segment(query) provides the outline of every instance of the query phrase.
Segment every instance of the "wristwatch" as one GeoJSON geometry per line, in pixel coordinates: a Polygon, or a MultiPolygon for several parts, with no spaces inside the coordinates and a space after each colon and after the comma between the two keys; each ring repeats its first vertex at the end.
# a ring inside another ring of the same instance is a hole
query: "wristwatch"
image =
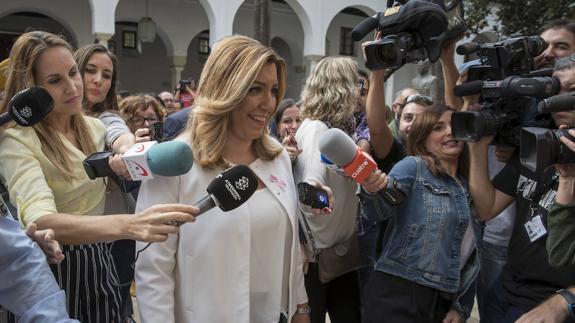
{"type": "Polygon", "coordinates": [[[560,290],[555,293],[560,295],[566,300],[569,313],[570,317],[575,320],[575,296],[570,290],[566,289],[562,289],[560,290]]]}
{"type": "Polygon", "coordinates": [[[311,312],[311,307],[309,305],[306,305],[302,306],[298,306],[296,310],[296,314],[310,314],[311,312]]]}

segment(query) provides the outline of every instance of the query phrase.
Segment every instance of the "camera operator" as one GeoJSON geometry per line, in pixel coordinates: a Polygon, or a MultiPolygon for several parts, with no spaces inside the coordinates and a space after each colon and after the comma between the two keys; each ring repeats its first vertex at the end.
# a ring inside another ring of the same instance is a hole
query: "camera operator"
{"type": "Polygon", "coordinates": [[[175,101],[180,103],[180,109],[183,109],[192,106],[196,96],[195,87],[195,80],[188,80],[184,79],[179,81],[176,88],[175,97],[175,101]]]}
{"type": "MultiPolygon", "coordinates": [[[[489,179],[487,169],[487,148],[493,137],[488,135],[475,143],[469,143],[471,167],[474,171],[470,173],[470,190],[477,213],[485,221],[489,220],[499,213],[514,200],[516,201],[516,217],[509,245],[509,260],[501,275],[502,285],[501,290],[491,289],[486,297],[500,300],[491,304],[494,308],[488,309],[490,317],[482,317],[489,322],[512,322],[521,317],[520,322],[532,322],[538,318],[560,322],[566,320],[569,314],[568,308],[562,295],[553,295],[559,290],[575,285],[575,268],[569,267],[559,269],[551,267],[548,261],[545,246],[547,238],[547,216],[557,189],[557,174],[554,168],[533,173],[519,164],[518,158],[512,159],[494,179],[492,183],[489,179]]],[[[561,82],[560,93],[567,93],[575,84],[575,64],[569,63],[570,58],[564,58],[557,63],[554,74],[561,82]]],[[[575,111],[553,113],[552,117],[557,124],[575,125],[575,111]]]]}

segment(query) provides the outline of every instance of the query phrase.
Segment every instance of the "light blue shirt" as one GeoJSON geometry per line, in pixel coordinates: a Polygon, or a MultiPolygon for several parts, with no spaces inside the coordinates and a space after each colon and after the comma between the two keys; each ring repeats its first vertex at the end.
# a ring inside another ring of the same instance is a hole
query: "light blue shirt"
{"type": "Polygon", "coordinates": [[[70,319],[66,309],[65,293],[59,287],[47,263],[43,252],[22,230],[19,223],[11,219],[5,218],[0,215],[0,305],[15,314],[19,323],[31,322],[42,323],[79,322],[70,319]]]}

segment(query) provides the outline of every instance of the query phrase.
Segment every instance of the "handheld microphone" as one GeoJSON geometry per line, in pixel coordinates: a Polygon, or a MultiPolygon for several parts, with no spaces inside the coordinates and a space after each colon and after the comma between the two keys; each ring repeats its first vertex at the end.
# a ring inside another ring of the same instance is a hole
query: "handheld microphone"
{"type": "MultiPolygon", "coordinates": [[[[123,160],[134,181],[151,179],[154,175],[161,176],[178,176],[187,173],[191,168],[193,164],[193,154],[190,148],[186,143],[179,141],[171,141],[158,144],[154,142],[139,143],[130,148],[123,156],[123,160]],[[133,151],[130,155],[126,156],[129,151],[133,151]]],[[[115,176],[108,163],[108,158],[113,154],[110,152],[98,152],[93,154],[84,160],[84,167],[90,179],[94,179],[100,177],[115,176]]]]}
{"type": "MultiPolygon", "coordinates": [[[[208,211],[217,206],[223,211],[226,212],[237,208],[247,201],[254,193],[257,189],[258,185],[258,181],[257,177],[249,167],[242,165],[236,165],[224,171],[216,176],[210,183],[207,188],[207,195],[194,204],[199,208],[198,216],[208,211]]],[[[172,222],[168,224],[179,226],[186,222],[172,222]]]]}
{"type": "Polygon", "coordinates": [[[568,111],[575,110],[575,91],[566,94],[556,95],[543,100],[539,102],[538,107],[538,112],[541,113],[559,112],[564,111],[568,111]]]}
{"type": "Polygon", "coordinates": [[[29,87],[15,94],[10,101],[8,105],[8,111],[0,115],[0,127],[11,121],[15,121],[19,125],[23,127],[33,126],[41,121],[52,111],[54,104],[52,97],[46,90],[40,87],[29,87]]]}
{"type": "MultiPolygon", "coordinates": [[[[344,173],[352,178],[361,184],[377,169],[377,165],[370,156],[361,150],[346,133],[341,130],[336,128],[332,128],[322,135],[320,139],[319,148],[323,158],[328,160],[341,167],[344,173]]],[[[387,202],[393,205],[397,205],[403,202],[405,195],[403,188],[395,179],[388,177],[388,186],[378,192],[387,202]]]]}
{"type": "Polygon", "coordinates": [[[179,141],[172,141],[160,143],[154,141],[135,144],[123,155],[123,160],[131,176],[133,181],[152,179],[154,175],[163,176],[178,176],[187,173],[191,168],[193,164],[193,154],[190,148],[186,143],[179,141]]]}

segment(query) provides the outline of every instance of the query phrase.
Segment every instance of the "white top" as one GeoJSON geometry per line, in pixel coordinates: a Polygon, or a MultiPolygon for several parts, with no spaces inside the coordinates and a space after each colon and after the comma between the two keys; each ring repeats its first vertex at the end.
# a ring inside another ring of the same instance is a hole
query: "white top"
{"type": "Polygon", "coordinates": [[[347,240],[356,232],[356,219],[358,211],[359,199],[356,194],[358,185],[353,179],[346,177],[334,170],[328,168],[321,162],[319,146],[320,136],[330,129],[324,123],[318,120],[305,119],[296,132],[296,138],[299,147],[302,151],[294,165],[294,177],[297,183],[303,181],[310,182],[314,180],[332,189],[335,201],[332,214],[326,215],[316,215],[306,214],[308,223],[312,232],[317,249],[328,248],[347,240]]]}
{"type": "Polygon", "coordinates": [[[255,192],[248,202],[249,216],[251,231],[250,284],[250,323],[276,323],[280,316],[280,312],[287,310],[288,291],[291,245],[291,230],[288,217],[286,212],[275,198],[269,189],[265,188],[255,192]]]}
{"type": "MultiPolygon", "coordinates": [[[[138,293],[137,299],[142,323],[170,323],[174,322],[199,323],[250,323],[250,316],[251,238],[250,214],[254,208],[261,207],[261,203],[242,205],[236,209],[226,212],[216,207],[198,216],[195,222],[181,225],[179,234],[170,236],[166,241],[152,244],[140,254],[136,264],[136,282],[138,293]]],[[[256,160],[249,166],[272,194],[265,204],[275,202],[279,204],[289,219],[291,239],[289,270],[289,297],[288,302],[289,320],[294,313],[298,304],[307,303],[303,273],[303,255],[299,246],[297,213],[298,209],[297,195],[288,154],[285,150],[273,161],[256,160]]],[[[207,186],[223,169],[205,169],[196,163],[187,174],[177,177],[157,177],[142,183],[137,204],[137,212],[159,203],[182,203],[193,204],[205,196],[207,186]]],[[[138,242],[136,250],[141,249],[148,244],[138,242]]]]}

